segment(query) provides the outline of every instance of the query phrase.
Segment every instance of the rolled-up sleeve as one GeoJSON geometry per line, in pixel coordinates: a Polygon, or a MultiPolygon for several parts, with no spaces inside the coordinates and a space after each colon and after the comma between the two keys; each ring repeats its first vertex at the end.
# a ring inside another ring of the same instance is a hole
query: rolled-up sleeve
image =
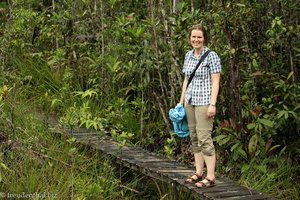
{"type": "Polygon", "coordinates": [[[185,55],[184,63],[183,64],[183,68],[182,72],[185,74],[186,74],[187,68],[187,58],[189,53],[188,51],[185,55]]]}
{"type": "Polygon", "coordinates": [[[210,64],[209,62],[210,70],[211,74],[218,73],[222,72],[221,71],[221,61],[219,57],[216,52],[211,52],[209,56],[210,56],[209,60],[210,64]]]}

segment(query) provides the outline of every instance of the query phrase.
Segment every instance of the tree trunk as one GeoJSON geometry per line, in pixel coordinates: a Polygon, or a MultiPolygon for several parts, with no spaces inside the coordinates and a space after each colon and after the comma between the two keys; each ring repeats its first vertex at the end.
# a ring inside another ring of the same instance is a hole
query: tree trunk
{"type": "Polygon", "coordinates": [[[178,0],[173,0],[173,10],[172,8],[173,13],[176,13],[177,1],[178,0]]]}
{"type": "Polygon", "coordinates": [[[168,110],[168,106],[169,104],[167,102],[168,96],[167,98],[166,92],[167,90],[164,81],[162,77],[163,77],[161,73],[160,58],[160,54],[158,44],[157,34],[156,25],[155,19],[154,12],[155,9],[153,0],[150,0],[150,6],[149,4],[150,10],[150,14],[152,22],[152,26],[154,41],[153,45],[155,50],[157,71],[158,72],[159,80],[160,85],[161,93],[160,97],[154,92],[159,109],[160,112],[167,127],[169,133],[171,132],[170,129],[170,124],[168,118],[166,118],[168,110]],[[160,102],[162,101],[163,103],[160,102]]]}
{"type": "Polygon", "coordinates": [[[296,83],[297,81],[297,70],[296,66],[294,62],[294,60],[293,49],[292,51],[293,47],[290,40],[289,39],[288,46],[289,57],[290,63],[290,69],[293,74],[292,75],[292,79],[293,83],[296,83]]]}
{"type": "MultiPolygon", "coordinates": [[[[242,119],[241,111],[242,111],[239,93],[239,86],[240,82],[239,71],[239,66],[237,60],[237,53],[233,51],[236,51],[234,36],[230,30],[230,27],[229,22],[227,17],[225,17],[224,20],[224,30],[227,40],[229,48],[230,54],[230,80],[231,96],[232,98],[230,104],[230,116],[234,123],[241,123],[242,119]]],[[[222,4],[224,12],[226,13],[226,5],[225,0],[222,0],[222,4]]]]}
{"type": "Polygon", "coordinates": [[[13,17],[13,4],[12,0],[7,0],[9,11],[9,19],[12,19],[13,17]]]}
{"type": "Polygon", "coordinates": [[[171,66],[170,78],[171,96],[170,101],[171,99],[171,105],[175,105],[179,98],[179,94],[176,93],[176,88],[178,88],[177,86],[181,87],[182,81],[181,72],[180,72],[178,63],[176,59],[176,51],[175,44],[172,42],[171,37],[172,34],[170,33],[167,20],[166,19],[166,14],[164,8],[163,0],[159,0],[159,5],[162,17],[162,20],[164,25],[165,35],[165,39],[169,45],[170,46],[172,59],[173,66],[171,66]]]}
{"type": "Polygon", "coordinates": [[[54,12],[55,10],[55,0],[52,0],[52,6],[54,12]]]}
{"type": "Polygon", "coordinates": [[[191,12],[193,15],[194,11],[194,0],[191,0],[191,12]]]}
{"type": "Polygon", "coordinates": [[[94,9],[93,7],[94,13],[97,13],[97,0],[94,0],[94,9]]]}

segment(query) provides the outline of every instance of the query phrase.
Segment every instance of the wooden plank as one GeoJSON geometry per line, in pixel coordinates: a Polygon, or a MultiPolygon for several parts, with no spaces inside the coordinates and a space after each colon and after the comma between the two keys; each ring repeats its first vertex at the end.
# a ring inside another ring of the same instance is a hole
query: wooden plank
{"type": "Polygon", "coordinates": [[[215,200],[267,200],[271,198],[262,194],[257,194],[259,195],[253,195],[237,196],[225,198],[224,197],[220,198],[215,198],[215,200]]]}
{"type": "Polygon", "coordinates": [[[247,195],[246,196],[256,195],[259,193],[253,194],[254,193],[241,187],[239,190],[233,191],[213,192],[215,193],[206,193],[205,192],[206,196],[217,198],[225,198],[239,196],[243,196],[247,195]]]}

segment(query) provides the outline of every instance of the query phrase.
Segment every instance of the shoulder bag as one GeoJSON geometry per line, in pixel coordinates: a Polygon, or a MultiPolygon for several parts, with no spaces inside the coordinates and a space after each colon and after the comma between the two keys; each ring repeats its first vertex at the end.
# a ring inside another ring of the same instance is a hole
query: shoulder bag
{"type": "Polygon", "coordinates": [[[211,51],[212,50],[209,50],[207,51],[203,54],[201,58],[197,64],[188,81],[186,89],[187,87],[188,89],[188,87],[192,80],[195,75],[196,72],[200,65],[211,51]]]}

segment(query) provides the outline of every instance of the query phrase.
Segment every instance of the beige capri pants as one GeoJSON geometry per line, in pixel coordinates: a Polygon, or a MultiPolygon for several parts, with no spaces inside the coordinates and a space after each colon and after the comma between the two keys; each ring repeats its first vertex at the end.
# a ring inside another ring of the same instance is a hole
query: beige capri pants
{"type": "Polygon", "coordinates": [[[190,137],[192,144],[192,149],[194,153],[198,153],[202,152],[203,154],[207,156],[211,156],[215,154],[215,148],[213,144],[212,136],[211,134],[213,126],[213,118],[208,118],[207,114],[208,106],[209,105],[201,106],[194,106],[186,102],[185,105],[185,110],[188,122],[189,129],[190,133],[190,137]]]}

